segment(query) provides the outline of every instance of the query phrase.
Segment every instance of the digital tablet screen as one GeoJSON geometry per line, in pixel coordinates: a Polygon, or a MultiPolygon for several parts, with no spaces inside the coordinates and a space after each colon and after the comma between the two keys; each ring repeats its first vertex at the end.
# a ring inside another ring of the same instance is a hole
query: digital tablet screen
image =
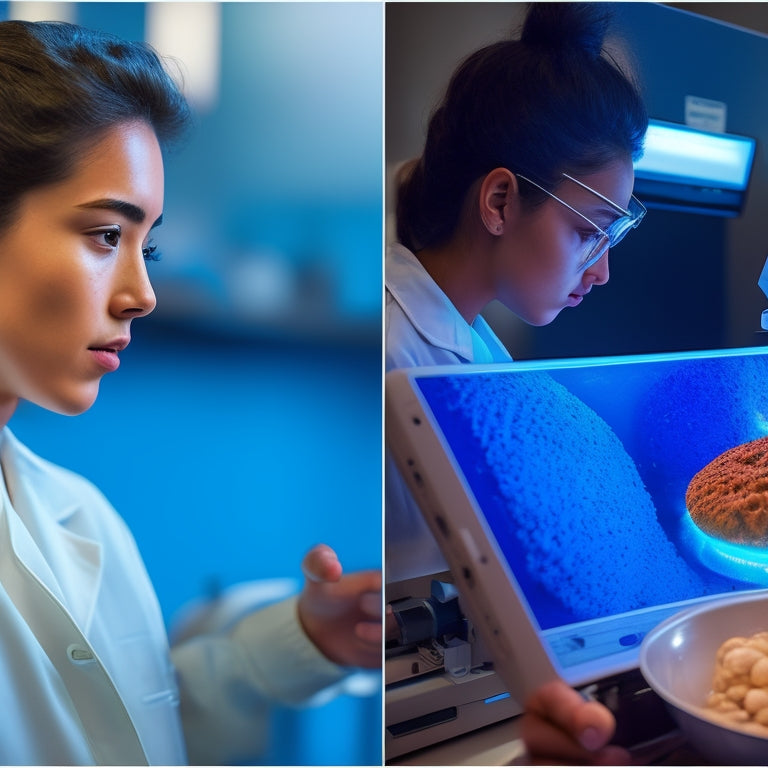
{"type": "MultiPolygon", "coordinates": [[[[638,647],[646,631],[682,606],[708,597],[768,587],[768,547],[729,540],[729,519],[746,513],[747,499],[762,472],[743,469],[744,488],[710,502],[712,522],[709,533],[693,522],[685,501],[689,483],[700,470],[726,451],[768,435],[768,356],[761,349],[713,354],[683,354],[504,365],[497,370],[413,374],[413,385],[426,405],[434,426],[453,457],[524,598],[562,668],[593,661],[601,656],[638,647]]],[[[768,498],[766,494],[765,524],[768,543],[768,498]]]]}

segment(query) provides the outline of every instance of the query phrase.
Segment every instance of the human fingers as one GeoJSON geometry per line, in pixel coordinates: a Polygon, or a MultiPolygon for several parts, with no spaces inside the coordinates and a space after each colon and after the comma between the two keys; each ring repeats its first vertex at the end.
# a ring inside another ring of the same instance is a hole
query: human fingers
{"type": "Polygon", "coordinates": [[[383,635],[381,622],[360,622],[355,625],[354,631],[357,638],[367,644],[380,647],[383,635]]]}
{"type": "Polygon", "coordinates": [[[588,750],[595,751],[607,745],[615,731],[615,719],[610,709],[595,701],[582,701],[581,705],[574,708],[572,712],[572,719],[570,729],[583,747],[588,750]]]}
{"type": "Polygon", "coordinates": [[[365,618],[356,623],[354,627],[355,636],[364,643],[380,650],[383,639],[383,603],[381,589],[381,576],[379,572],[364,572],[358,575],[363,579],[363,585],[372,589],[373,591],[362,592],[358,600],[358,608],[365,618]]]}
{"type": "Polygon", "coordinates": [[[615,720],[611,712],[599,703],[586,701],[574,690],[560,680],[545,684],[532,695],[526,706],[526,714],[522,721],[523,738],[532,761],[541,763],[564,762],[620,765],[630,763],[630,756],[628,751],[620,747],[608,744],[615,730],[615,720]]]}
{"type": "Polygon", "coordinates": [[[383,611],[381,590],[377,591],[371,591],[363,592],[360,597],[359,604],[361,611],[369,617],[378,619],[378,623],[381,624],[383,611]]]}
{"type": "Polygon", "coordinates": [[[529,699],[525,709],[555,726],[588,750],[596,750],[608,743],[615,730],[615,721],[611,712],[599,703],[585,701],[580,694],[560,679],[543,684],[529,699]]]}
{"type": "Polygon", "coordinates": [[[305,556],[302,562],[302,571],[306,579],[312,582],[335,582],[341,578],[342,566],[334,550],[326,544],[317,544],[305,556]]]}
{"type": "Polygon", "coordinates": [[[530,764],[535,765],[589,764],[618,766],[631,764],[631,754],[624,748],[613,745],[607,745],[595,750],[589,750],[576,741],[567,733],[550,722],[539,717],[526,715],[523,720],[523,737],[530,764]]]}

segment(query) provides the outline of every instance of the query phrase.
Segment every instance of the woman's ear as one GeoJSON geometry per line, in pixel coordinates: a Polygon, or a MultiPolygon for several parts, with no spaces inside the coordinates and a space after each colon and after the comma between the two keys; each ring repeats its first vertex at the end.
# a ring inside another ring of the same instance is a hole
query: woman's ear
{"type": "Polygon", "coordinates": [[[488,232],[493,235],[502,235],[509,220],[510,210],[506,207],[518,193],[518,183],[515,175],[505,168],[496,168],[488,173],[482,181],[479,192],[479,206],[481,219],[488,232]]]}

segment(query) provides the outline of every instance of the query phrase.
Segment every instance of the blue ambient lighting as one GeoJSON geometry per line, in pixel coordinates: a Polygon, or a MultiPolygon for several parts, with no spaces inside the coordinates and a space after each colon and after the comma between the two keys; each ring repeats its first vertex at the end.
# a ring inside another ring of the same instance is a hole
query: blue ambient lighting
{"type": "Polygon", "coordinates": [[[485,699],[484,702],[486,704],[490,704],[498,701],[503,700],[510,698],[510,694],[507,692],[499,694],[485,699]]]}

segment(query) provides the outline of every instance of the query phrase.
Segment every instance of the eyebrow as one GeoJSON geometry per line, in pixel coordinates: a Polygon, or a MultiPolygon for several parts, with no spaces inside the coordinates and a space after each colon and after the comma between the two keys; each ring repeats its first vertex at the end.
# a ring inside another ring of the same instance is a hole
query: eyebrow
{"type": "MultiPolygon", "coordinates": [[[[146,213],[143,208],[122,200],[106,198],[92,201],[78,205],[77,208],[88,209],[96,209],[114,211],[122,215],[130,221],[137,224],[143,223],[146,218],[146,213]]],[[[163,218],[162,213],[152,225],[152,229],[162,224],[163,218]]]]}
{"type": "Polygon", "coordinates": [[[602,227],[608,226],[623,215],[616,210],[606,205],[597,207],[599,208],[590,212],[589,218],[602,227]]]}

